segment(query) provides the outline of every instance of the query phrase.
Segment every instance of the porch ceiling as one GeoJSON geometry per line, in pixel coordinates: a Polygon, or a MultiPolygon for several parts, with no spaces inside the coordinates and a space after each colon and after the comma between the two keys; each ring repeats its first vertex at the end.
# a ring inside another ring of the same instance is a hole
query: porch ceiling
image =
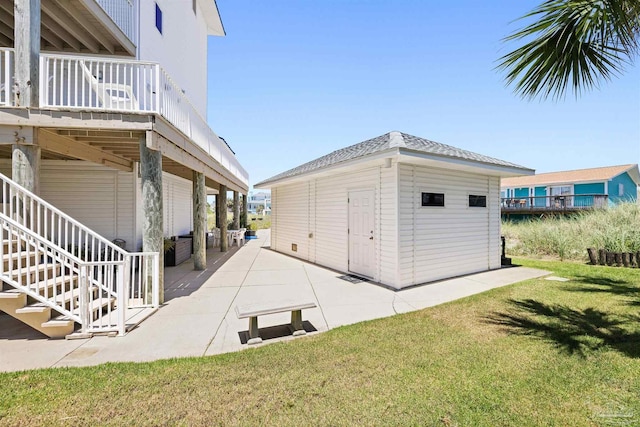
{"type": "MultiPolygon", "coordinates": [[[[42,0],[41,5],[41,51],[86,53],[112,55],[135,56],[136,48],[134,44],[111,19],[95,0],[42,0]]],[[[0,4],[0,46],[14,47],[14,0],[2,0],[0,4]]]]}
{"type": "MultiPolygon", "coordinates": [[[[38,142],[42,149],[42,158],[56,160],[83,160],[101,164],[124,171],[134,171],[134,162],[140,162],[140,138],[145,137],[145,131],[106,130],[92,129],[40,128],[38,142]]],[[[191,168],[163,155],[163,171],[191,180],[193,172],[191,168]]],[[[212,179],[206,178],[206,186],[213,189],[218,189],[221,184],[212,179]]],[[[2,157],[11,157],[11,146],[1,146],[2,157]]]]}
{"type": "Polygon", "coordinates": [[[163,171],[191,180],[195,171],[204,172],[206,186],[217,191],[222,183],[230,190],[246,194],[249,188],[237,176],[163,119],[156,115],[134,114],[118,114],[101,112],[65,111],[55,111],[35,109],[0,108],[0,157],[11,159],[11,145],[17,141],[24,144],[36,143],[42,148],[42,159],[69,160],[83,160],[126,171],[134,171],[134,163],[139,161],[140,140],[144,137],[148,148],[162,152],[163,158],[163,171]]]}

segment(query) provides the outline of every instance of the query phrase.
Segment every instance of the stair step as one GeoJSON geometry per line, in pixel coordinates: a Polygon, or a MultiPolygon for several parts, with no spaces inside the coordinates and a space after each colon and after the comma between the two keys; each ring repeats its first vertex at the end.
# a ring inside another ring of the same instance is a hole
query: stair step
{"type": "MultiPolygon", "coordinates": [[[[14,280],[18,281],[19,276],[33,275],[38,274],[38,276],[42,275],[47,270],[51,271],[51,276],[54,276],[53,271],[50,270],[59,270],[60,265],[50,264],[36,264],[28,267],[24,267],[21,269],[14,269],[5,273],[11,276],[14,280]]],[[[44,280],[39,277],[39,280],[33,280],[34,282],[44,280]]],[[[22,281],[26,281],[25,277],[22,281]]]]}
{"type": "Polygon", "coordinates": [[[10,253],[6,253],[2,255],[2,261],[4,264],[4,269],[7,270],[7,269],[12,270],[17,268],[18,260],[22,258],[22,265],[25,266],[28,264],[31,265],[35,265],[36,261],[35,259],[37,255],[36,253],[29,253],[25,251],[17,251],[10,253]],[[28,263],[27,258],[31,258],[28,263]]]}
{"type": "Polygon", "coordinates": [[[59,316],[41,324],[42,328],[51,328],[66,327],[73,326],[74,322],[74,321],[65,317],[61,316],[59,316]]]}
{"type": "Polygon", "coordinates": [[[77,276],[72,276],[67,275],[63,276],[59,276],[52,278],[47,279],[46,282],[43,279],[36,284],[31,284],[30,289],[39,293],[44,296],[45,294],[45,289],[49,290],[48,295],[51,295],[50,289],[54,287],[59,287],[64,284],[69,285],[75,288],[77,280],[77,276]]]}
{"type": "Polygon", "coordinates": [[[11,289],[4,291],[0,292],[0,299],[17,299],[21,297],[23,293],[16,289],[11,289]]]}
{"type": "Polygon", "coordinates": [[[15,313],[19,314],[36,313],[41,313],[46,312],[46,311],[51,309],[50,307],[45,305],[46,304],[38,303],[34,303],[36,304],[31,304],[22,308],[15,310],[15,313]]]}
{"type": "MultiPolygon", "coordinates": [[[[61,301],[63,301],[66,309],[70,309],[70,303],[74,300],[79,300],[80,296],[80,291],[76,288],[69,290],[65,291],[63,294],[59,295],[54,298],[49,298],[49,301],[56,304],[61,305],[61,301]]],[[[96,286],[91,286],[89,289],[90,294],[91,294],[95,297],[98,289],[96,286]]]]}
{"type": "Polygon", "coordinates": [[[20,240],[16,239],[10,240],[5,240],[7,239],[3,240],[4,252],[5,253],[9,252],[9,245],[13,246],[12,247],[12,251],[14,252],[18,252],[18,251],[20,240]]]}

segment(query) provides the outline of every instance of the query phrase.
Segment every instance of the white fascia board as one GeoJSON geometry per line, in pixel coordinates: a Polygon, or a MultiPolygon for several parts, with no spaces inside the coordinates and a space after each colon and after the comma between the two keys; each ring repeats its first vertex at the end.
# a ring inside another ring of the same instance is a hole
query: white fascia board
{"type": "Polygon", "coordinates": [[[208,35],[219,36],[225,36],[226,34],[219,12],[217,5],[215,0],[198,0],[198,2],[200,9],[204,15],[205,22],[207,23],[207,31],[208,35]]]}
{"type": "Polygon", "coordinates": [[[334,171],[338,169],[348,168],[356,166],[360,166],[366,163],[371,163],[371,166],[378,165],[384,165],[384,159],[398,156],[399,152],[398,148],[392,148],[394,149],[387,150],[369,155],[346,161],[293,176],[271,181],[263,181],[254,185],[254,189],[268,189],[280,185],[293,183],[301,181],[305,181],[311,177],[315,178],[323,176],[329,175],[334,171]]]}
{"type": "Polygon", "coordinates": [[[506,177],[511,177],[529,175],[535,175],[535,169],[511,167],[492,164],[476,161],[437,155],[415,151],[405,149],[401,149],[400,152],[403,162],[411,163],[415,163],[415,160],[423,160],[419,163],[429,164],[442,168],[448,168],[482,174],[491,176],[506,177]]]}

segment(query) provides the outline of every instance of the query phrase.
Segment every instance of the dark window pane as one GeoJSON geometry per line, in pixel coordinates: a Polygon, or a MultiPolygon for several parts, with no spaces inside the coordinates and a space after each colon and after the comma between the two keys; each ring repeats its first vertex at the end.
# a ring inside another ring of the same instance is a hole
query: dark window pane
{"type": "Polygon", "coordinates": [[[155,23],[156,27],[161,34],[162,34],[162,12],[157,3],[156,4],[156,8],[155,23]]]}
{"type": "Polygon", "coordinates": [[[469,207],[486,207],[486,196],[482,195],[469,195],[469,207]]]}
{"type": "Polygon", "coordinates": [[[445,198],[443,193],[422,193],[422,206],[444,206],[444,202],[445,198]]]}

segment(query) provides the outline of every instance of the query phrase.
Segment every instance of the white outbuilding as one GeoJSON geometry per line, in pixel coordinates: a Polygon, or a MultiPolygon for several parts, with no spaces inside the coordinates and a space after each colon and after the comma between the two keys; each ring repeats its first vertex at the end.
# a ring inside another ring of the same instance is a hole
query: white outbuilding
{"type": "Polygon", "coordinates": [[[399,132],[390,133],[341,149],[256,184],[255,188],[270,188],[272,206],[271,249],[346,273],[362,276],[392,288],[399,289],[452,277],[500,268],[501,263],[500,216],[500,178],[534,174],[534,170],[508,162],[399,132]]]}

